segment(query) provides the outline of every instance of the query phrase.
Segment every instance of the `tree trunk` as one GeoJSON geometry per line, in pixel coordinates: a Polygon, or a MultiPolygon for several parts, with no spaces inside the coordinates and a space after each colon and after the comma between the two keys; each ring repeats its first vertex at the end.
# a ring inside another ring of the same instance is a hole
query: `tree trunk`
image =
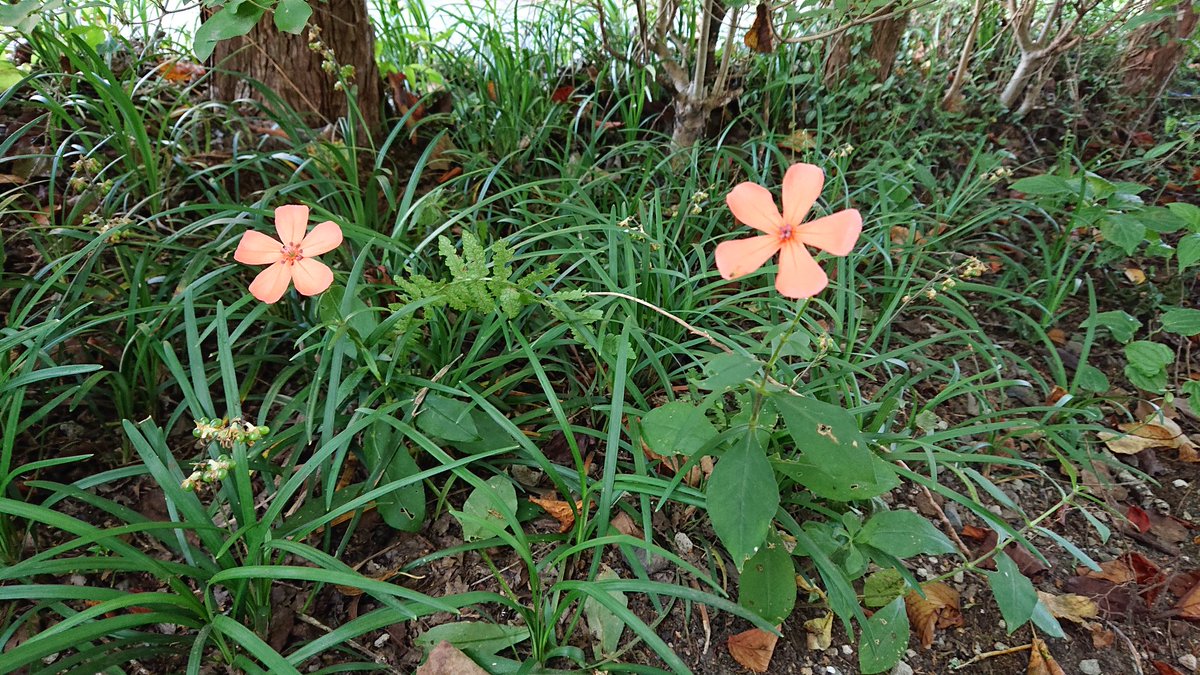
{"type": "Polygon", "coordinates": [[[1000,96],[1000,104],[1007,109],[1012,109],[1023,92],[1030,78],[1037,71],[1038,61],[1032,53],[1022,52],[1018,65],[1000,96]]]}
{"type": "Polygon", "coordinates": [[[1186,42],[1196,29],[1198,16],[1196,9],[1190,0],[1185,0],[1179,4],[1175,15],[1140,27],[1132,33],[1121,58],[1119,68],[1122,77],[1121,94],[1134,99],[1138,113],[1143,113],[1154,105],[1169,83],[1179,65],[1188,52],[1186,42]]]}
{"type": "MultiPolygon", "coordinates": [[[[894,66],[900,41],[908,25],[910,13],[906,12],[873,24],[871,28],[871,42],[868,56],[878,64],[875,71],[876,81],[881,83],[887,80],[894,66]]],[[[899,2],[894,2],[888,7],[888,11],[895,11],[899,6],[899,2]]]]}
{"type": "Polygon", "coordinates": [[[824,69],[822,84],[828,88],[834,88],[841,83],[848,71],[852,58],[852,49],[854,38],[851,31],[842,31],[830,39],[824,69]]]}
{"type": "Polygon", "coordinates": [[[213,63],[221,72],[214,73],[213,90],[215,98],[230,101],[244,97],[270,103],[243,79],[243,75],[260,82],[298,112],[311,126],[321,126],[348,116],[348,98],[354,96],[363,127],[373,135],[379,130],[381,115],[381,82],[374,54],[373,32],[365,0],[330,0],[312,4],[314,11],[304,35],[295,35],[278,31],[271,16],[265,15],[247,36],[219,42],[214,52],[213,63]],[[310,30],[315,24],[319,29],[319,41],[335,55],[337,67],[353,66],[353,75],[345,80],[350,91],[338,90],[338,73],[323,70],[325,55],[310,48],[310,30]]]}
{"type": "Polygon", "coordinates": [[[986,0],[975,0],[972,16],[972,21],[953,78],[942,99],[941,106],[945,111],[957,111],[961,106],[962,92],[969,69],[970,62],[973,55],[986,0]]]}

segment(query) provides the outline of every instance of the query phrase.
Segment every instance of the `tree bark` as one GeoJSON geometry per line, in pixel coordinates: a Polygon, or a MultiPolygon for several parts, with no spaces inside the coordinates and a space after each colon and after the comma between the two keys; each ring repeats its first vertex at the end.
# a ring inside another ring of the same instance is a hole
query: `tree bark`
{"type": "Polygon", "coordinates": [[[947,89],[941,102],[941,107],[947,111],[956,111],[961,107],[962,92],[969,69],[970,62],[973,55],[986,0],[975,0],[970,28],[960,55],[959,62],[950,85],[947,89]]]}
{"type": "MultiPolygon", "coordinates": [[[[871,28],[871,42],[869,50],[869,57],[878,64],[875,73],[876,81],[881,83],[887,80],[894,66],[900,41],[908,25],[910,13],[906,12],[873,24],[871,28]]],[[[894,2],[888,7],[889,11],[895,11],[899,6],[900,2],[894,2]]]]}
{"type": "Polygon", "coordinates": [[[834,88],[842,82],[848,72],[852,59],[852,48],[854,40],[853,31],[843,31],[830,39],[824,67],[824,72],[822,82],[825,87],[834,88]]]}
{"type": "Polygon", "coordinates": [[[1133,32],[1121,58],[1119,68],[1122,80],[1121,93],[1135,100],[1134,109],[1141,113],[1154,106],[1187,53],[1186,41],[1196,30],[1198,17],[1196,9],[1191,0],[1183,0],[1178,6],[1175,15],[1140,27],[1133,32]]]}
{"type": "Polygon", "coordinates": [[[276,30],[271,16],[267,15],[245,36],[219,42],[214,52],[213,63],[219,71],[214,73],[213,92],[216,98],[229,101],[244,98],[270,103],[245,80],[243,76],[259,81],[300,114],[311,126],[322,126],[348,116],[348,98],[354,96],[362,127],[373,135],[379,130],[381,117],[381,83],[374,53],[373,32],[365,0],[331,0],[312,4],[314,11],[308,25],[319,27],[319,40],[334,53],[337,66],[353,66],[353,76],[346,81],[352,91],[340,91],[336,85],[340,81],[337,72],[326,72],[322,67],[326,57],[310,48],[309,30],[299,36],[276,30]]]}

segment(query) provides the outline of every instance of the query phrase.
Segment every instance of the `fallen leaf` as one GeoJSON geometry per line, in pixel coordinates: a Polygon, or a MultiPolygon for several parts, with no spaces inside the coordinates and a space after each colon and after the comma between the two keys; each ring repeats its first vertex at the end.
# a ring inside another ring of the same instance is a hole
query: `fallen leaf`
{"type": "Polygon", "coordinates": [[[774,52],[773,35],[773,29],[770,22],[770,6],[765,2],[759,2],[756,11],[756,18],[744,38],[745,45],[753,51],[766,54],[774,52]]]}
{"type": "Polygon", "coordinates": [[[833,622],[833,614],[828,612],[822,617],[805,621],[804,625],[806,632],[807,645],[810,650],[819,651],[824,651],[830,647],[832,640],[831,633],[833,622]]]}
{"type": "Polygon", "coordinates": [[[610,525],[620,533],[639,539],[644,539],[644,535],[640,528],[635,524],[630,516],[626,512],[622,511],[610,520],[610,525]]]}
{"type": "Polygon", "coordinates": [[[1159,675],[1183,675],[1183,673],[1170,664],[1160,661],[1155,660],[1150,663],[1155,669],[1159,675]]]}
{"type": "Polygon", "coordinates": [[[486,671],[478,665],[465,654],[448,642],[443,640],[431,651],[427,661],[415,670],[415,675],[488,675],[486,671]]]}
{"type": "Polygon", "coordinates": [[[1055,618],[1064,619],[1080,624],[1086,624],[1088,619],[1097,617],[1099,613],[1099,608],[1093,600],[1084,596],[1075,594],[1054,595],[1043,591],[1038,591],[1039,598],[1055,618]]]}
{"type": "Polygon", "coordinates": [[[560,523],[560,533],[569,531],[573,526],[575,522],[575,513],[583,509],[583,504],[582,500],[576,500],[574,510],[568,502],[551,499],[542,499],[534,497],[530,497],[530,501],[539,506],[560,523]]]}
{"type": "Polygon", "coordinates": [[[963,625],[963,619],[960,609],[958,592],[951,587],[941,582],[928,582],[920,585],[925,595],[923,599],[915,589],[905,597],[906,611],[912,628],[918,636],[923,647],[928,648],[932,644],[936,630],[963,625]]]}
{"type": "Polygon", "coordinates": [[[1178,449],[1180,461],[1193,462],[1200,461],[1200,455],[1195,446],[1175,421],[1163,415],[1155,413],[1149,419],[1154,421],[1126,423],[1117,426],[1125,434],[1120,434],[1110,431],[1102,431],[1097,434],[1114,453],[1131,455],[1153,448],[1161,448],[1178,449]]]}
{"type": "Polygon", "coordinates": [[[1128,507],[1125,516],[1130,522],[1139,532],[1144,533],[1149,532],[1151,528],[1151,523],[1150,518],[1144,509],[1132,505],[1128,507]]]}
{"type": "Polygon", "coordinates": [[[1135,285],[1140,285],[1146,282],[1146,275],[1140,268],[1126,268],[1123,273],[1129,281],[1135,285]]]}
{"type": "Polygon", "coordinates": [[[1047,396],[1045,406],[1053,406],[1059,402],[1064,397],[1069,393],[1061,386],[1055,385],[1047,396]]]}
{"type": "Polygon", "coordinates": [[[1053,658],[1043,640],[1035,637],[1032,641],[1031,646],[1031,655],[1027,670],[1027,675],[1066,675],[1062,669],[1053,658]]]}
{"type": "Polygon", "coordinates": [[[1091,622],[1086,624],[1091,634],[1094,649],[1103,649],[1111,646],[1115,640],[1115,632],[1106,628],[1099,622],[1091,622]]]}
{"type": "Polygon", "coordinates": [[[206,71],[204,66],[196,63],[173,61],[164,61],[159,64],[157,70],[159,76],[163,79],[173,83],[188,83],[193,81],[204,75],[206,71]]]}
{"type": "Polygon", "coordinates": [[[1047,331],[1047,336],[1051,341],[1054,344],[1061,347],[1066,345],[1068,341],[1067,333],[1062,329],[1057,327],[1053,327],[1047,331]]]}
{"type": "Polygon", "coordinates": [[[1175,606],[1180,618],[1191,620],[1200,620],[1200,583],[1197,583],[1179,600],[1175,606]]]}
{"type": "Polygon", "coordinates": [[[575,93],[575,87],[571,85],[561,86],[555,89],[551,96],[551,101],[555,103],[566,103],[571,100],[575,93]]]}
{"type": "MultiPolygon", "coordinates": [[[[1002,549],[1016,564],[1020,572],[1024,575],[1031,578],[1048,570],[1048,566],[1015,541],[1011,541],[1002,549]]],[[[964,538],[977,542],[975,549],[976,554],[981,555],[996,547],[998,540],[998,534],[993,530],[986,530],[970,526],[965,526],[962,534],[964,538]]],[[[995,561],[990,558],[980,565],[983,569],[995,570],[995,561]]]]}
{"type": "Polygon", "coordinates": [[[740,664],[753,672],[764,673],[768,671],[775,647],[778,640],[778,635],[754,628],[729,637],[727,644],[731,656],[740,664]]]}
{"type": "Polygon", "coordinates": [[[1162,515],[1152,512],[1147,514],[1150,523],[1149,532],[1163,541],[1174,544],[1181,543],[1190,539],[1190,530],[1196,528],[1193,523],[1171,515],[1162,515]]]}

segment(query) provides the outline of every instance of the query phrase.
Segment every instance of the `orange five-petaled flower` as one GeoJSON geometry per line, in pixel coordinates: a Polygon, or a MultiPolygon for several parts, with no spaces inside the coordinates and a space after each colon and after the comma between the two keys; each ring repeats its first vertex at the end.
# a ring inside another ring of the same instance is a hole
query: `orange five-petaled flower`
{"type": "Polygon", "coordinates": [[[343,239],[341,228],[332,221],[322,222],[306,234],[309,212],[309,207],[301,205],[279,206],[275,211],[275,224],[279,240],[253,230],[245,232],[234,255],[236,261],[246,264],[259,265],[266,264],[271,265],[258,274],[249,287],[251,294],[260,301],[270,304],[277,302],[292,283],[301,294],[311,296],[321,293],[332,284],[333,274],[329,267],[313,258],[339,246],[343,239]]]}
{"type": "Polygon", "coordinates": [[[847,256],[853,249],[862,228],[861,216],[856,209],[846,210],[802,224],[803,220],[819,196],[824,184],[824,173],[818,166],[800,163],[792,165],[786,172],[783,183],[783,211],[781,215],[769,190],[757,184],[744,182],[734,187],[725,199],[734,216],[743,223],[764,233],[757,237],[721,242],[714,253],[718,269],[725,279],[734,279],[753,272],[779,253],[776,289],[788,298],[810,298],[828,286],[828,277],[805,247],[812,246],[837,256],[847,256]]]}

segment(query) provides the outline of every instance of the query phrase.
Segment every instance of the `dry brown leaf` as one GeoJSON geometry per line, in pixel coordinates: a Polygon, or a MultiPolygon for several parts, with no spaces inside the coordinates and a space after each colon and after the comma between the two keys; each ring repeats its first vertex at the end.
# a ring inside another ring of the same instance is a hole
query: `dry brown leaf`
{"type": "Polygon", "coordinates": [[[1175,606],[1180,618],[1191,620],[1200,620],[1200,583],[1197,583],[1181,598],[1175,606]]]}
{"type": "Polygon", "coordinates": [[[745,45],[753,51],[761,53],[770,53],[774,52],[773,31],[770,21],[770,5],[765,2],[758,2],[756,13],[756,18],[744,38],[745,45]]]}
{"type": "Polygon", "coordinates": [[[539,506],[560,523],[560,532],[567,532],[572,528],[575,522],[575,513],[583,508],[583,503],[580,499],[575,502],[575,508],[574,510],[568,502],[551,499],[542,499],[531,496],[530,501],[539,506]]]}
{"type": "Polygon", "coordinates": [[[1103,649],[1111,646],[1115,640],[1115,632],[1106,628],[1099,622],[1091,622],[1086,625],[1091,633],[1093,646],[1096,649],[1103,649]]]}
{"type": "Polygon", "coordinates": [[[1183,675],[1182,672],[1171,665],[1162,661],[1155,660],[1151,662],[1151,664],[1159,675],[1183,675]]]}
{"type": "Polygon", "coordinates": [[[951,587],[941,582],[928,582],[920,585],[925,597],[921,597],[916,590],[910,592],[905,598],[906,610],[912,628],[918,636],[923,647],[928,648],[932,644],[936,630],[963,625],[963,619],[960,609],[958,592],[951,587]]]}
{"type": "Polygon", "coordinates": [[[428,659],[415,671],[415,675],[487,675],[487,671],[480,667],[465,654],[446,641],[441,641],[430,653],[428,659]]]}
{"type": "Polygon", "coordinates": [[[1146,276],[1143,270],[1136,268],[1126,268],[1124,271],[1126,278],[1135,285],[1140,285],[1146,282],[1146,276]]]}
{"type": "Polygon", "coordinates": [[[1105,580],[1117,585],[1132,583],[1136,580],[1136,575],[1130,564],[1123,557],[1098,564],[1101,569],[1099,572],[1083,567],[1078,568],[1078,573],[1089,578],[1105,580]]]}
{"type": "Polygon", "coordinates": [[[773,653],[778,639],[778,635],[754,628],[729,637],[727,644],[730,654],[739,664],[756,673],[764,673],[768,671],[773,653]]]}
{"type": "Polygon", "coordinates": [[[1053,406],[1059,402],[1064,397],[1068,394],[1067,390],[1057,385],[1055,385],[1047,396],[1045,404],[1047,406],[1053,406]]]}
{"type": "Polygon", "coordinates": [[[1068,337],[1066,333],[1062,328],[1054,327],[1047,331],[1047,336],[1051,341],[1054,344],[1061,347],[1066,345],[1068,341],[1068,337]]]}
{"type": "Polygon", "coordinates": [[[634,523],[632,519],[626,512],[622,511],[612,518],[610,522],[611,526],[619,532],[626,535],[639,539],[644,539],[644,535],[640,528],[634,523]]]}
{"type": "Polygon", "coordinates": [[[1031,648],[1031,655],[1027,670],[1027,675],[1066,675],[1062,669],[1053,658],[1043,640],[1035,637],[1032,641],[1031,648]]]}
{"type": "Polygon", "coordinates": [[[778,142],[778,145],[795,152],[800,152],[811,149],[815,146],[815,140],[813,135],[809,132],[805,130],[795,130],[782,140],[778,142]]]}
{"type": "Polygon", "coordinates": [[[1078,624],[1087,624],[1087,619],[1096,618],[1100,612],[1095,602],[1084,596],[1075,594],[1055,595],[1042,591],[1038,591],[1038,596],[1042,602],[1056,618],[1068,620],[1078,624]]]}
{"type": "Polygon", "coordinates": [[[19,185],[27,182],[27,178],[18,175],[10,174],[0,174],[0,184],[15,184],[19,185]]]}
{"type": "Polygon", "coordinates": [[[828,612],[824,616],[806,621],[804,625],[806,632],[807,645],[810,650],[823,651],[830,647],[832,640],[831,632],[833,623],[833,614],[828,612]]]}
{"type": "Polygon", "coordinates": [[[1179,450],[1179,460],[1190,462],[1200,462],[1200,455],[1195,446],[1174,420],[1155,413],[1147,422],[1124,423],[1117,426],[1125,435],[1107,431],[1098,432],[1098,435],[1115,454],[1136,454],[1151,448],[1166,448],[1179,450]]]}

